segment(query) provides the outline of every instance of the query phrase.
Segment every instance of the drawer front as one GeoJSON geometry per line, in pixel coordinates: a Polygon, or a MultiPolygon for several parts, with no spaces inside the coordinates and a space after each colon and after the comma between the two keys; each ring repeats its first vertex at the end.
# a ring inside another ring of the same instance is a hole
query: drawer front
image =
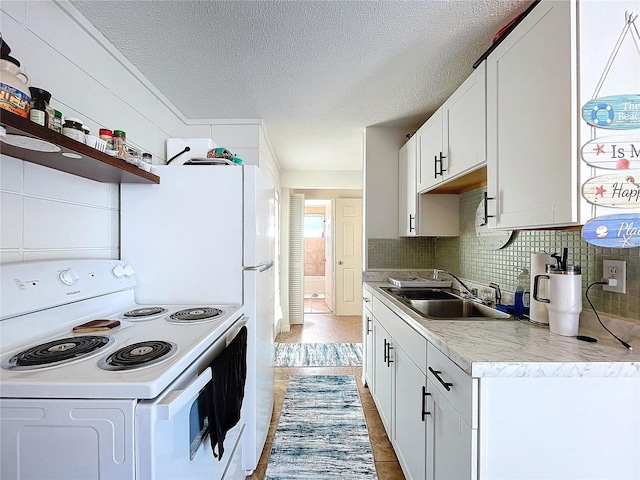
{"type": "Polygon", "coordinates": [[[427,355],[428,357],[428,367],[427,376],[442,395],[459,413],[468,424],[475,428],[475,424],[473,412],[474,398],[477,393],[477,382],[453,362],[438,349],[429,343],[427,355]]]}
{"type": "Polygon", "coordinates": [[[374,316],[385,328],[393,338],[396,344],[401,347],[422,372],[426,374],[427,344],[427,340],[421,335],[409,326],[409,325],[378,299],[374,297],[374,316]]]}

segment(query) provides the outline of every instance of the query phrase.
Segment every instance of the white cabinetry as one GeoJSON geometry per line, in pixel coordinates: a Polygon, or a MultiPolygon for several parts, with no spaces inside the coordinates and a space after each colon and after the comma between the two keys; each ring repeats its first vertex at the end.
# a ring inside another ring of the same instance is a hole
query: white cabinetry
{"type": "Polygon", "coordinates": [[[417,192],[428,192],[446,183],[481,167],[486,164],[486,67],[483,61],[422,127],[417,131],[418,141],[418,159],[417,192]]]}
{"type": "Polygon", "coordinates": [[[399,165],[399,236],[403,237],[416,236],[458,236],[460,232],[459,227],[459,196],[451,194],[418,194],[416,181],[417,159],[417,133],[400,149],[398,161],[399,165]]]}
{"type": "Polygon", "coordinates": [[[577,161],[576,122],[577,105],[575,1],[541,1],[487,58],[487,187],[489,200],[489,227],[507,229],[570,225],[578,223],[579,182],[577,161]]]}
{"type": "Polygon", "coordinates": [[[423,337],[410,327],[385,305],[374,297],[374,328],[376,347],[376,358],[373,397],[386,430],[391,440],[406,478],[410,480],[424,480],[426,472],[426,421],[424,412],[426,395],[426,372],[427,342],[423,337]]]}
{"type": "Polygon", "coordinates": [[[442,180],[442,164],[444,156],[442,142],[442,106],[419,128],[415,135],[418,138],[417,143],[418,150],[417,179],[417,192],[426,192],[442,180]]]}
{"type": "Polygon", "coordinates": [[[477,393],[477,380],[472,379],[433,345],[428,344],[427,400],[427,472],[426,479],[477,479],[477,424],[475,429],[471,426],[476,405],[473,400],[477,393]]]}
{"type": "Polygon", "coordinates": [[[416,224],[417,202],[418,198],[417,192],[416,173],[417,151],[417,136],[413,135],[408,141],[399,151],[398,161],[399,173],[399,236],[413,236],[417,235],[416,224]]]}
{"type": "Polygon", "coordinates": [[[393,386],[393,359],[394,355],[392,337],[386,330],[378,320],[374,317],[373,325],[374,343],[374,360],[375,364],[373,374],[374,379],[372,393],[373,397],[383,424],[389,438],[392,438],[392,431],[393,425],[392,420],[393,386]]]}
{"type": "Polygon", "coordinates": [[[486,163],[486,65],[483,61],[449,98],[442,107],[442,119],[443,145],[446,157],[444,161],[446,168],[442,176],[442,181],[445,182],[476,169],[486,163]]]}
{"type": "Polygon", "coordinates": [[[363,349],[363,357],[362,380],[365,385],[372,387],[374,360],[373,320],[372,305],[373,294],[370,289],[363,285],[362,329],[363,349]]]}

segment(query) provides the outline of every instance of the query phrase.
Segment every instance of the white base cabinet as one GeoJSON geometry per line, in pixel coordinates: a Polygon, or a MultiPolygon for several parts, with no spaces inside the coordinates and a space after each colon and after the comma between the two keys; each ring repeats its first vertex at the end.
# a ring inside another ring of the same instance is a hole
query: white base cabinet
{"type": "MultiPolygon", "coordinates": [[[[471,377],[390,308],[373,291],[374,373],[370,390],[406,478],[413,480],[491,480],[498,479],[521,480],[587,480],[640,479],[640,377],[471,377]]],[[[509,364],[496,367],[498,375],[508,371],[509,364]]],[[[570,375],[572,368],[558,363],[559,375],[565,367],[570,375]]],[[[532,365],[530,371],[534,376],[537,369],[532,365]]],[[[489,346],[492,339],[483,339],[489,346]]]]}
{"type": "Polygon", "coordinates": [[[363,285],[362,331],[363,357],[362,380],[363,384],[370,387],[372,386],[374,360],[373,362],[374,354],[373,317],[372,309],[373,307],[373,295],[370,289],[363,285]]]}

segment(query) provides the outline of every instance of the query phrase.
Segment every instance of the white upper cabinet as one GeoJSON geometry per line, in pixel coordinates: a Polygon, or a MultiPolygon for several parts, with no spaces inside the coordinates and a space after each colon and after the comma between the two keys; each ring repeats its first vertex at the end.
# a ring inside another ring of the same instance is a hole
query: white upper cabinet
{"type": "Polygon", "coordinates": [[[443,162],[445,166],[441,181],[446,181],[467,173],[485,164],[486,160],[486,65],[483,61],[467,79],[451,96],[444,104],[442,110],[442,128],[444,153],[446,157],[443,162]]]}
{"type": "Polygon", "coordinates": [[[398,158],[399,166],[399,237],[424,236],[442,237],[447,236],[456,236],[460,235],[459,220],[459,196],[452,194],[417,194],[416,190],[417,186],[417,141],[418,135],[416,134],[400,149],[398,158]]]}
{"type": "Polygon", "coordinates": [[[413,236],[417,235],[416,226],[417,200],[416,166],[417,154],[416,142],[417,137],[415,134],[400,150],[398,159],[399,167],[399,236],[413,236]]]}
{"type": "Polygon", "coordinates": [[[486,68],[484,61],[417,132],[418,140],[418,169],[417,188],[418,192],[428,192],[486,164],[486,68]]]}
{"type": "Polygon", "coordinates": [[[417,187],[417,192],[426,192],[442,180],[442,163],[443,159],[442,132],[442,106],[420,127],[416,133],[418,146],[417,187]]]}
{"type": "Polygon", "coordinates": [[[575,130],[577,105],[575,1],[544,1],[538,4],[487,58],[487,179],[489,227],[508,229],[571,225],[578,224],[579,183],[576,150],[577,146],[575,130]]]}

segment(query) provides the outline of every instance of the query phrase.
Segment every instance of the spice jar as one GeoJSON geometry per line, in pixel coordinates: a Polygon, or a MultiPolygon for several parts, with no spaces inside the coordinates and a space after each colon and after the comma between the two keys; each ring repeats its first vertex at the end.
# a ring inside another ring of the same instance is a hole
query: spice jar
{"type": "Polygon", "coordinates": [[[51,96],[49,92],[41,88],[33,87],[29,87],[32,99],[29,115],[30,120],[42,126],[48,127],[49,119],[48,106],[51,96]]]}
{"type": "Polygon", "coordinates": [[[8,55],[3,53],[0,59],[0,108],[7,110],[24,118],[29,118],[29,104],[31,100],[28,90],[30,83],[30,77],[26,72],[20,69],[20,62],[16,59],[8,55]]]}
{"type": "Polygon", "coordinates": [[[99,137],[103,140],[107,142],[107,149],[110,150],[114,150],[113,133],[111,130],[107,129],[99,129],[99,137]]]}
{"type": "Polygon", "coordinates": [[[121,130],[113,130],[113,147],[117,152],[117,157],[123,159],[127,158],[125,147],[126,137],[126,133],[121,130]]]}
{"type": "Polygon", "coordinates": [[[77,141],[84,143],[85,136],[82,123],[78,118],[67,117],[64,121],[62,132],[64,135],[77,141]]]}
{"type": "Polygon", "coordinates": [[[59,111],[54,109],[54,111],[53,130],[59,133],[62,133],[62,127],[63,123],[62,120],[62,113],[59,111]]]}

